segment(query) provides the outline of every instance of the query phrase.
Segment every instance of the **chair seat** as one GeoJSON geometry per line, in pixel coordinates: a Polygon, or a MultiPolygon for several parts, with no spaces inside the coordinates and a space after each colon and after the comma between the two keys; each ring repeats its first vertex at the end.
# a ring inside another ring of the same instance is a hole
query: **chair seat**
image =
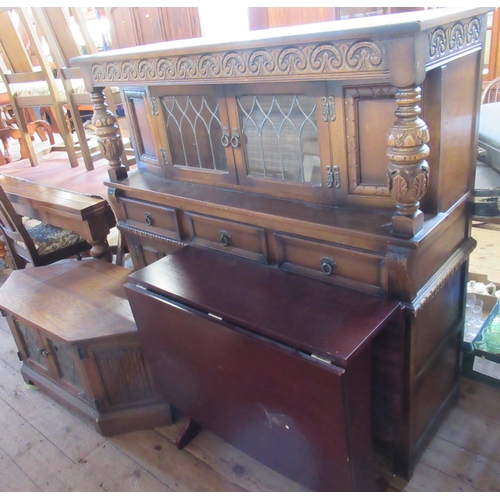
{"type": "MultiPolygon", "coordinates": [[[[39,81],[41,82],[32,82],[20,84],[15,84],[15,95],[18,97],[46,96],[50,95],[49,89],[46,82],[39,81]]],[[[89,94],[86,89],[83,79],[71,79],[74,94],[89,94]]],[[[55,81],[59,95],[66,100],[66,95],[62,81],[63,80],[57,79],[55,81]]],[[[119,93],[119,87],[111,87],[112,93],[119,93]]]]}
{"type": "Polygon", "coordinates": [[[27,230],[32,239],[39,254],[44,255],[48,254],[77,243],[84,241],[81,236],[77,233],[70,231],[45,223],[40,223],[31,227],[27,227],[27,230]]]}
{"type": "MultiPolygon", "coordinates": [[[[19,84],[13,84],[15,91],[14,93],[16,97],[50,96],[49,87],[45,81],[39,81],[35,82],[31,82],[19,84]]],[[[61,80],[55,79],[56,85],[59,95],[65,99],[65,93],[63,85],[61,80]]]]}

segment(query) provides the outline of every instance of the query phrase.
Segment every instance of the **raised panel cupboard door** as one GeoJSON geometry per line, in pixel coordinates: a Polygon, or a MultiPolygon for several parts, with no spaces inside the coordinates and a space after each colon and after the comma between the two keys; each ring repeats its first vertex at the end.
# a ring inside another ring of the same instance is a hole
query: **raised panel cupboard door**
{"type": "Polygon", "coordinates": [[[330,138],[334,162],[340,173],[340,188],[336,192],[336,199],[341,200],[343,204],[350,204],[389,207],[394,206],[389,191],[387,177],[387,169],[389,161],[387,157],[387,134],[396,119],[395,112],[397,108],[395,97],[396,88],[385,83],[376,82],[368,83],[354,82],[329,82],[329,94],[335,96],[336,110],[336,120],[330,123],[330,138]]]}
{"type": "Polygon", "coordinates": [[[146,89],[141,89],[127,89],[123,91],[124,102],[129,119],[131,137],[135,155],[139,166],[150,165],[157,166],[161,166],[161,159],[158,158],[157,145],[157,139],[154,130],[154,124],[153,120],[154,114],[154,103],[150,101],[146,89]]]}

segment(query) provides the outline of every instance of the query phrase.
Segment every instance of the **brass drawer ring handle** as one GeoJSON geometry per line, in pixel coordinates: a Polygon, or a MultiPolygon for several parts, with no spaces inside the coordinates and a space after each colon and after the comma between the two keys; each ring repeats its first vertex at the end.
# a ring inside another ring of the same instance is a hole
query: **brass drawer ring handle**
{"type": "Polygon", "coordinates": [[[220,240],[223,246],[229,246],[231,242],[231,234],[224,230],[221,230],[219,234],[220,236],[220,240]]]}
{"type": "Polygon", "coordinates": [[[338,265],[336,261],[328,257],[322,257],[320,260],[321,268],[323,272],[326,275],[332,275],[335,269],[338,265]]]}
{"type": "Polygon", "coordinates": [[[148,226],[152,226],[154,221],[152,214],[146,212],[145,215],[145,222],[148,226]]]}

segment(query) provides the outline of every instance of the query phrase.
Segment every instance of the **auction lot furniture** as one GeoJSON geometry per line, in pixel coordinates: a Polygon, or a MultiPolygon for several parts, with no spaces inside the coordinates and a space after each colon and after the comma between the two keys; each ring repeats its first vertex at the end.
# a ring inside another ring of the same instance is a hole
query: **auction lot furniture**
{"type": "Polygon", "coordinates": [[[160,399],[154,389],[148,364],[144,358],[135,323],[123,287],[130,270],[99,260],[61,262],[51,265],[14,271],[0,290],[0,307],[5,313],[23,363],[21,372],[25,381],[36,386],[91,425],[104,436],[163,425],[169,422],[169,406],[160,399]]]}
{"type": "Polygon", "coordinates": [[[373,491],[375,487],[371,438],[371,370],[374,339],[378,334],[386,341],[402,336],[401,305],[396,302],[287,273],[238,257],[231,257],[212,250],[187,247],[133,274],[126,290],[139,328],[144,335],[144,347],[160,391],[174,406],[193,419],[193,425],[204,425],[255,458],[313,490],[352,490],[373,491]],[[234,281],[231,287],[226,287],[229,280],[234,281]]]}
{"type": "Polygon", "coordinates": [[[115,217],[109,203],[101,197],[72,192],[51,186],[48,186],[6,175],[0,175],[0,184],[10,200],[16,211],[20,215],[32,218],[80,234],[92,247],[90,251],[92,257],[106,260],[111,262],[112,256],[107,239],[111,228],[115,227],[116,223],[115,217]]]}
{"type": "MultiPolygon", "coordinates": [[[[471,208],[469,198],[473,185],[477,148],[477,125],[487,8],[439,9],[254,32],[234,40],[196,40],[170,42],[107,52],[78,58],[88,90],[95,92],[95,118],[106,122],[98,134],[110,162],[109,193],[136,269],[143,268],[187,245],[216,250],[229,262],[236,256],[289,273],[304,275],[321,290],[326,285],[367,292],[363,297],[394,299],[404,304],[405,331],[373,356],[372,411],[374,448],[391,459],[394,472],[409,478],[418,456],[450,403],[458,396],[468,258],[476,243],[470,236],[471,208]],[[119,144],[100,89],[110,85],[120,86],[139,168],[129,175],[114,152],[119,144]]],[[[140,333],[165,353],[180,326],[166,322],[177,317],[172,306],[151,310],[152,319],[163,317],[164,342],[147,330],[140,333]]],[[[192,271],[202,276],[210,262],[200,255],[192,271]]],[[[227,295],[238,289],[237,274],[226,278],[227,295]]],[[[249,302],[264,291],[249,284],[246,288],[249,302]]],[[[285,306],[295,313],[304,304],[293,301],[285,306]]],[[[318,318],[305,310],[312,331],[318,318]]],[[[188,307],[200,312],[203,305],[193,301],[188,307]]],[[[184,366],[185,377],[191,376],[192,365],[184,366]]],[[[365,299],[359,301],[359,310],[366,308],[365,299]]],[[[260,331],[257,321],[251,331],[260,331]]]]}

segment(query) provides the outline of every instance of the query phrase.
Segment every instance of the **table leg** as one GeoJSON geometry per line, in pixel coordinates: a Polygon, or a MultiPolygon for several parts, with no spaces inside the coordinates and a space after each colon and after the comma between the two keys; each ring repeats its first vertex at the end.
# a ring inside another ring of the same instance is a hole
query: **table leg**
{"type": "Polygon", "coordinates": [[[5,248],[5,244],[0,238],[0,258],[4,260],[7,254],[6,247],[5,248]]]}
{"type": "Polygon", "coordinates": [[[96,240],[89,243],[93,246],[90,250],[90,254],[93,258],[98,259],[102,259],[108,262],[112,262],[113,256],[108,243],[107,240],[96,240]]]}

